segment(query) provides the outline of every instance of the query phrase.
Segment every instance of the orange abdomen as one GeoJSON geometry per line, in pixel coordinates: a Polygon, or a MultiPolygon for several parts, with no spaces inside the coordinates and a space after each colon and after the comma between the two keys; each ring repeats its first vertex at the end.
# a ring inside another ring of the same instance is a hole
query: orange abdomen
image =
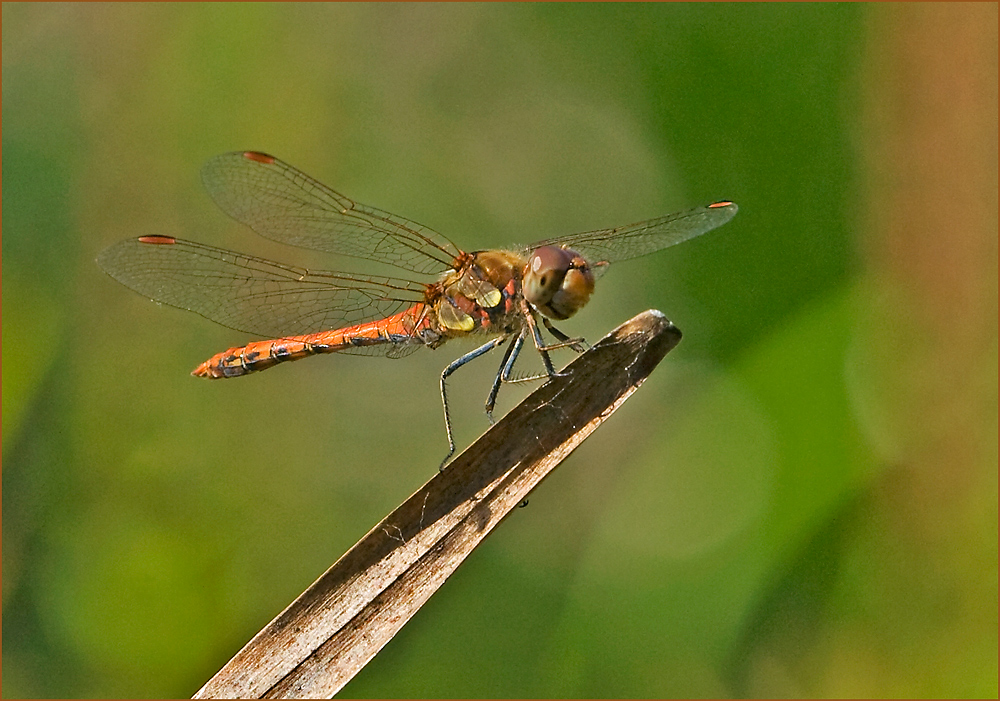
{"type": "Polygon", "coordinates": [[[191,374],[214,379],[236,377],[272,367],[276,364],[322,353],[329,353],[367,346],[389,344],[432,344],[439,337],[427,313],[426,305],[418,304],[406,310],[383,319],[325,332],[254,342],[219,353],[198,366],[191,374]]]}

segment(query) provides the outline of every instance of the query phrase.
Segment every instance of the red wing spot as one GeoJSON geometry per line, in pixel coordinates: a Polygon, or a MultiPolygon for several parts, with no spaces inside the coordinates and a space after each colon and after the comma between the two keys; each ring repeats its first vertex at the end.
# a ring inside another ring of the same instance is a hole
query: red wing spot
{"type": "Polygon", "coordinates": [[[244,158],[266,164],[272,164],[276,161],[275,157],[259,152],[248,151],[243,153],[244,158]]]}
{"type": "Polygon", "coordinates": [[[141,243],[152,244],[167,245],[176,243],[176,239],[172,237],[159,235],[150,235],[138,237],[138,241],[141,243]]]}
{"type": "Polygon", "coordinates": [[[734,204],[730,201],[721,201],[708,205],[708,208],[719,208],[728,207],[734,204]]]}

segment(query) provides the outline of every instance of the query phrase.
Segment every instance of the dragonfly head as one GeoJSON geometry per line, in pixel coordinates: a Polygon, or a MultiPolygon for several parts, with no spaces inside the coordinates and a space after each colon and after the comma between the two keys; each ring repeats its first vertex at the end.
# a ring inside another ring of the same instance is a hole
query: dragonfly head
{"type": "Polygon", "coordinates": [[[544,246],[533,251],[529,257],[523,276],[522,292],[526,300],[545,316],[557,320],[570,318],[587,303],[594,287],[594,275],[590,264],[577,252],[567,248],[554,246],[544,246]]]}

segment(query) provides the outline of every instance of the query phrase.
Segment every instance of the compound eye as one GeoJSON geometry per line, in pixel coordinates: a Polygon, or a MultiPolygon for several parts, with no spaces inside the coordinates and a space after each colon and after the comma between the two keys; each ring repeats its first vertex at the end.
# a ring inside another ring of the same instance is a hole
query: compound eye
{"type": "Polygon", "coordinates": [[[566,319],[576,314],[589,300],[594,288],[594,277],[592,271],[586,261],[577,255],[571,262],[571,266],[565,275],[559,290],[552,296],[547,305],[542,311],[551,318],[559,320],[566,319]]]}
{"type": "Polygon", "coordinates": [[[523,279],[522,291],[525,299],[537,307],[545,307],[560,288],[567,271],[571,267],[572,257],[565,249],[553,246],[546,246],[535,250],[529,258],[523,279]]]}

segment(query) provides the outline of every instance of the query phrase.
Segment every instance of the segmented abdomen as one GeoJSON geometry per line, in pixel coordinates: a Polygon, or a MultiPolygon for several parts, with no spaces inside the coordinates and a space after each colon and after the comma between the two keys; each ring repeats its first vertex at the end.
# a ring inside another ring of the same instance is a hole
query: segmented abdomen
{"type": "Polygon", "coordinates": [[[383,319],[334,330],[285,338],[253,342],[244,346],[231,348],[210,358],[196,368],[192,375],[214,379],[236,377],[272,367],[276,364],[322,353],[329,353],[375,345],[394,344],[432,344],[440,338],[429,317],[426,304],[418,304],[402,312],[383,319]]]}

